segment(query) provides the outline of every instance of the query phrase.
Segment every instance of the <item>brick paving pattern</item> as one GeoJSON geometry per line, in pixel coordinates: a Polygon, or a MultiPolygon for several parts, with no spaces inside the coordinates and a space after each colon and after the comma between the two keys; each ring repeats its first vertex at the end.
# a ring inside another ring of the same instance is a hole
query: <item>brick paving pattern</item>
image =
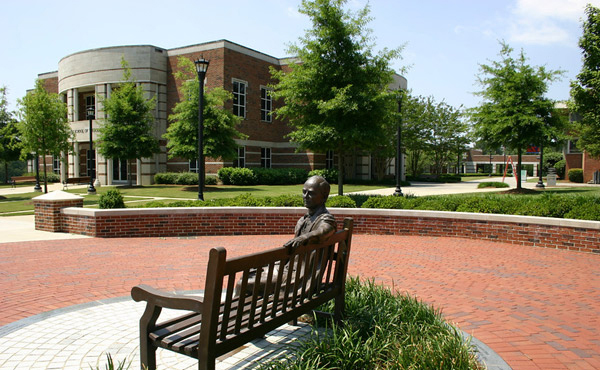
{"type": "MultiPolygon", "coordinates": [[[[445,317],[489,346],[514,369],[600,369],[600,275],[598,255],[465,239],[406,236],[379,236],[355,235],[349,270],[350,275],[370,278],[401,291],[405,291],[443,310],[445,317]]],[[[166,290],[203,290],[208,251],[213,246],[226,246],[230,255],[239,255],[269,248],[287,241],[288,235],[272,236],[242,236],[175,238],[85,239],[0,244],[0,326],[50,310],[103,299],[128,295],[132,286],[142,282],[166,290]]]]}

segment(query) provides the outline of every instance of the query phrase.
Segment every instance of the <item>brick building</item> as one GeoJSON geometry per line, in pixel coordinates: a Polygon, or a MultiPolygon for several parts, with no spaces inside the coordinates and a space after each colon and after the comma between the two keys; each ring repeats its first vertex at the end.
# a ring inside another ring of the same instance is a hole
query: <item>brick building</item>
{"type": "MultiPolygon", "coordinates": [[[[269,68],[282,69],[296,60],[288,58],[276,58],[226,40],[221,40],[171,49],[165,49],[151,45],[117,46],[83,51],[66,56],[59,61],[58,71],[39,74],[39,78],[45,81],[47,90],[59,94],[68,105],[68,118],[75,136],[73,144],[74,152],[62,161],[58,158],[52,158],[54,172],[61,174],[61,178],[93,175],[102,185],[124,183],[127,178],[127,167],[125,161],[107,159],[94,152],[90,153],[89,122],[85,114],[89,106],[95,109],[95,119],[92,123],[93,140],[97,140],[97,130],[105,117],[101,103],[123,79],[122,58],[128,61],[133,76],[148,98],[156,97],[155,120],[153,129],[155,137],[160,139],[161,152],[150,158],[138,159],[132,170],[135,183],[145,185],[152,183],[154,174],[161,172],[197,171],[197,163],[175,158],[168,158],[165,139],[161,137],[166,131],[168,123],[167,118],[176,104],[182,99],[180,84],[175,78],[178,58],[182,56],[194,60],[203,57],[211,62],[206,77],[206,90],[219,86],[233,93],[235,98],[225,106],[244,119],[237,129],[249,137],[244,140],[236,140],[239,145],[237,160],[225,162],[220,159],[206,158],[206,174],[216,174],[219,168],[226,166],[261,167],[297,167],[309,169],[324,168],[333,165],[334,153],[314,153],[306,151],[296,152],[296,146],[285,138],[290,131],[289,125],[268,114],[278,104],[269,97],[268,86],[272,81],[269,68]]],[[[357,167],[349,170],[358,177],[371,178],[371,161],[369,155],[363,155],[351,162],[357,167]]],[[[396,75],[392,89],[406,89],[406,79],[396,75]]]]}

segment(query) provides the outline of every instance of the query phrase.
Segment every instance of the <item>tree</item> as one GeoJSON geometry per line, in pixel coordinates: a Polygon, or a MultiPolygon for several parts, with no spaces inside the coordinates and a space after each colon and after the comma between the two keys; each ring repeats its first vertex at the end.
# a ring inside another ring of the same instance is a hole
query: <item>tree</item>
{"type": "MultiPolygon", "coordinates": [[[[169,151],[169,157],[179,157],[191,160],[198,159],[198,108],[199,98],[198,77],[193,62],[186,58],[182,57],[177,61],[181,71],[175,74],[176,79],[182,82],[182,90],[184,99],[176,104],[169,118],[170,124],[164,137],[167,141],[167,147],[169,151]]],[[[226,101],[232,99],[232,94],[221,87],[212,89],[204,95],[204,155],[214,158],[232,159],[236,158],[238,145],[234,138],[244,139],[248,136],[236,130],[236,126],[240,123],[242,118],[234,115],[232,111],[223,107],[226,101]]]]}
{"type": "Polygon", "coordinates": [[[469,127],[465,122],[460,119],[462,115],[459,109],[453,107],[442,101],[442,102],[433,105],[433,116],[430,135],[429,134],[428,148],[433,160],[434,173],[441,174],[444,168],[455,158],[454,155],[460,155],[464,151],[467,140],[467,135],[469,131],[469,127]]]}
{"type": "MultiPolygon", "coordinates": [[[[491,147],[500,147],[504,146],[509,150],[516,150],[518,155],[517,172],[520,176],[522,155],[522,150],[533,144],[538,144],[548,129],[547,125],[556,123],[545,119],[548,113],[552,111],[554,103],[550,100],[544,98],[549,83],[560,77],[564,72],[548,70],[544,66],[535,67],[529,66],[523,50],[516,59],[512,57],[513,49],[502,41],[499,61],[492,61],[490,65],[480,65],[481,71],[478,77],[478,82],[484,89],[476,94],[482,97],[483,101],[480,106],[472,109],[471,116],[475,124],[475,133],[477,137],[491,147]]],[[[521,189],[521,182],[517,180],[517,189],[521,189]]]]}
{"type": "Polygon", "coordinates": [[[160,151],[158,141],[151,133],[154,118],[152,112],[155,106],[155,97],[148,100],[144,98],[142,87],[137,85],[132,76],[128,63],[122,58],[122,66],[124,70],[124,82],[112,92],[109,98],[102,100],[106,117],[104,124],[100,129],[99,141],[97,145],[98,151],[107,158],[128,160],[128,186],[132,185],[131,171],[131,160],[149,157],[160,151]]]}
{"type": "Polygon", "coordinates": [[[23,157],[32,153],[43,158],[44,189],[47,194],[47,166],[45,158],[50,155],[55,156],[61,156],[62,153],[68,152],[70,147],[69,142],[72,138],[72,132],[69,124],[67,120],[67,105],[59,98],[58,94],[48,92],[44,87],[44,82],[38,79],[32,92],[26,94],[22,99],[18,100],[20,121],[18,125],[23,146],[22,158],[23,157]]]}
{"type": "Polygon", "coordinates": [[[426,163],[429,159],[426,141],[430,132],[432,103],[430,98],[425,98],[421,96],[414,96],[408,93],[403,100],[402,115],[402,145],[407,155],[407,172],[414,177],[418,177],[424,170],[426,163]]]}
{"type": "Polygon", "coordinates": [[[5,183],[8,183],[9,176],[8,167],[9,162],[18,160],[20,156],[22,147],[18,131],[16,119],[13,117],[13,113],[7,110],[6,87],[0,87],[0,161],[4,161],[4,175],[5,183]]]}
{"type": "Polygon", "coordinates": [[[582,57],[583,65],[581,71],[577,76],[577,80],[571,82],[571,95],[572,99],[570,107],[573,111],[578,113],[581,118],[577,125],[577,132],[579,136],[579,140],[577,143],[578,148],[586,151],[591,157],[600,158],[600,9],[587,4],[585,12],[588,18],[583,23],[583,34],[579,41],[579,45],[582,50],[582,57]]]}
{"type": "Polygon", "coordinates": [[[301,62],[290,65],[289,71],[271,69],[272,75],[277,82],[274,86],[273,98],[283,98],[284,105],[274,110],[278,117],[287,119],[293,130],[289,135],[290,140],[298,144],[300,149],[306,149],[318,152],[335,151],[338,155],[338,194],[343,194],[344,158],[347,154],[362,150],[369,151],[386,138],[386,126],[398,122],[392,113],[397,109],[398,92],[387,90],[392,80],[393,71],[389,66],[390,60],[399,57],[400,49],[386,50],[374,56],[370,42],[370,30],[365,27],[370,20],[368,5],[355,14],[343,10],[346,0],[304,0],[298,10],[312,20],[312,26],[300,40],[300,45],[290,45],[289,52],[297,56],[301,62]]]}

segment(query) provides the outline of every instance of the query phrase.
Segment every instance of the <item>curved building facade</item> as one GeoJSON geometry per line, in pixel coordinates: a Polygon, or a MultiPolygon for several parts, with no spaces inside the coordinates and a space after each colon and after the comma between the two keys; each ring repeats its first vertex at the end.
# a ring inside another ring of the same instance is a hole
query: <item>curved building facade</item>
{"type": "MultiPolygon", "coordinates": [[[[183,98],[180,87],[181,83],[175,77],[178,68],[178,58],[184,57],[193,60],[202,57],[211,61],[205,81],[206,90],[219,86],[233,93],[234,99],[225,106],[243,119],[238,129],[249,137],[244,140],[238,140],[238,158],[234,161],[206,158],[206,174],[216,174],[219,168],[226,166],[257,167],[297,167],[312,169],[333,166],[335,153],[297,152],[295,145],[285,138],[291,130],[286,123],[278,120],[269,113],[278,105],[269,96],[269,86],[272,82],[269,68],[284,69],[295,60],[277,58],[225,40],[200,44],[172,49],[165,49],[150,45],[120,46],[88,50],[68,55],[58,62],[58,71],[38,75],[48,90],[60,94],[68,107],[68,118],[74,134],[73,153],[62,159],[53,158],[53,168],[64,180],[69,177],[91,176],[104,185],[119,184],[127,181],[128,171],[125,160],[104,158],[96,153],[95,147],[90,151],[90,124],[86,112],[93,107],[92,136],[94,142],[105,118],[102,103],[123,80],[122,60],[127,61],[133,78],[142,88],[146,97],[156,99],[153,133],[160,143],[160,153],[150,158],[138,159],[132,167],[132,178],[139,185],[151,184],[156,173],[163,172],[197,171],[197,163],[177,158],[168,158],[166,142],[162,137],[166,131],[168,123],[167,118],[176,104],[183,98]]],[[[358,177],[371,178],[371,162],[369,156],[361,156],[352,172],[358,177]]],[[[406,89],[406,79],[396,75],[392,88],[406,89]]]]}

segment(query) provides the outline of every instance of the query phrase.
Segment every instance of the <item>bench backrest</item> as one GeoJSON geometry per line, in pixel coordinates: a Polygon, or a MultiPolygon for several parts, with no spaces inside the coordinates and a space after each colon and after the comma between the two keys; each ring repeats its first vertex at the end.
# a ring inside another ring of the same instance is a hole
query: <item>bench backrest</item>
{"type": "Polygon", "coordinates": [[[200,335],[199,351],[208,351],[198,355],[203,356],[212,353],[218,356],[231,350],[286,323],[332,299],[336,298],[336,316],[340,316],[343,309],[345,286],[353,223],[352,219],[345,219],[343,228],[322,244],[314,244],[302,246],[293,251],[283,247],[250,255],[227,259],[225,248],[213,248],[210,252],[205,290],[202,327],[200,335]],[[257,282],[263,280],[264,284],[253,283],[248,289],[249,280],[257,282]]]}

